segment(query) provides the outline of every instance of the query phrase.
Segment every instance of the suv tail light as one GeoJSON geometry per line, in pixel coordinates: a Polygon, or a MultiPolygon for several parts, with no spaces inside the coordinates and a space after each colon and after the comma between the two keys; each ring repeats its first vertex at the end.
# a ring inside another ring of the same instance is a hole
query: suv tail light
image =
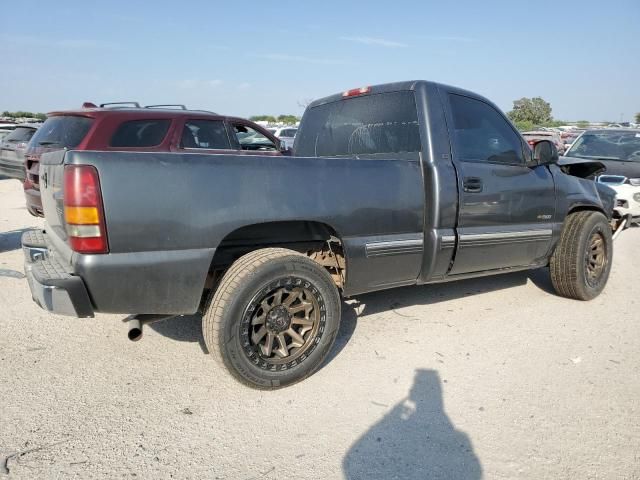
{"type": "Polygon", "coordinates": [[[75,251],[81,253],[108,253],[108,247],[98,172],[93,166],[83,165],[67,165],[64,171],[64,215],[71,248],[75,251]]]}

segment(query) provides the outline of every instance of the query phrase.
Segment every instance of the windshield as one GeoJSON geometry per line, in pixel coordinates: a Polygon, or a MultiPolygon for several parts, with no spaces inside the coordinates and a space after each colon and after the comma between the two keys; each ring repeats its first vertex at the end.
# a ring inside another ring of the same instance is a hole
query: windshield
{"type": "Polygon", "coordinates": [[[79,116],[64,115],[49,117],[32,138],[32,146],[68,148],[74,148],[80,144],[90,129],[93,119],[79,116]]]}
{"type": "Polygon", "coordinates": [[[621,132],[619,131],[611,132],[603,131],[585,133],[575,141],[565,156],[572,157],[588,158],[610,160],[640,162],[640,131],[621,132]]]}

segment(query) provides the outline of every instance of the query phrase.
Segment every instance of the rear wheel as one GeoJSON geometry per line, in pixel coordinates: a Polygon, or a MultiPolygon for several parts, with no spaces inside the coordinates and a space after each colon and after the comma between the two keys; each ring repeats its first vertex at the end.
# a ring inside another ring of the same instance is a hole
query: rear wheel
{"type": "Polygon", "coordinates": [[[610,273],[613,251],[613,245],[611,228],[606,218],[602,213],[593,211],[582,211],[570,214],[565,222],[559,243],[551,259],[550,268],[552,282],[556,291],[559,295],[580,300],[589,300],[595,298],[604,289],[610,273]]]}
{"type": "Polygon", "coordinates": [[[208,304],[203,319],[203,332],[206,344],[212,356],[242,382],[256,388],[269,389],[283,387],[299,381],[312,374],[322,363],[334,342],[340,323],[340,298],[336,287],[327,271],[309,258],[294,251],[280,248],[267,248],[248,253],[236,261],[225,274],[208,304]]]}

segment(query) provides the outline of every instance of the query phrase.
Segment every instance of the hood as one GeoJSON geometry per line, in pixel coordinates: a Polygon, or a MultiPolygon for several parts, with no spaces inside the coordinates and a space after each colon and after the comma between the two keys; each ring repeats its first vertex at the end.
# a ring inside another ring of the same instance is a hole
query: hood
{"type": "Polygon", "coordinates": [[[587,159],[583,159],[575,157],[564,157],[560,156],[557,163],[558,165],[564,173],[581,178],[594,178],[598,175],[609,171],[603,161],[596,161],[587,159]]]}
{"type": "Polygon", "coordinates": [[[561,166],[565,164],[567,165],[572,164],[572,165],[594,163],[602,165],[606,170],[603,172],[599,172],[595,174],[605,173],[608,175],[620,175],[629,178],[640,178],[640,162],[628,161],[606,160],[593,160],[583,159],[576,157],[560,157],[558,164],[561,166]]]}
{"type": "Polygon", "coordinates": [[[600,162],[605,166],[606,170],[606,174],[611,175],[619,175],[624,176],[628,178],[640,178],[640,162],[624,161],[601,160],[600,162]]]}

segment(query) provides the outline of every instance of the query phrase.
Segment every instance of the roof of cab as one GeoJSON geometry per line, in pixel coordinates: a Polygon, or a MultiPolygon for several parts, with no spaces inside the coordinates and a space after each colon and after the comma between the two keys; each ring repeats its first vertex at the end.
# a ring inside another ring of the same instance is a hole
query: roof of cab
{"type": "MultiPolygon", "coordinates": [[[[400,91],[415,91],[421,86],[425,87],[429,86],[433,87],[454,93],[471,97],[481,99],[493,105],[493,102],[483,96],[471,91],[448,85],[426,80],[411,80],[370,86],[368,92],[362,96],[372,95],[383,93],[388,93],[400,91]]],[[[343,96],[345,92],[341,92],[336,94],[321,98],[309,104],[307,108],[312,108],[320,105],[350,98],[357,98],[360,96],[347,97],[343,96]]]]}
{"type": "MultiPolygon", "coordinates": [[[[419,81],[406,81],[389,83],[370,86],[371,91],[366,94],[372,94],[387,93],[406,90],[414,90],[417,83],[423,82],[426,83],[426,81],[417,80],[419,81]]],[[[306,108],[312,108],[320,105],[345,99],[343,91],[329,96],[318,99],[310,103],[306,108]]],[[[349,98],[357,98],[356,96],[349,98]]]]}

